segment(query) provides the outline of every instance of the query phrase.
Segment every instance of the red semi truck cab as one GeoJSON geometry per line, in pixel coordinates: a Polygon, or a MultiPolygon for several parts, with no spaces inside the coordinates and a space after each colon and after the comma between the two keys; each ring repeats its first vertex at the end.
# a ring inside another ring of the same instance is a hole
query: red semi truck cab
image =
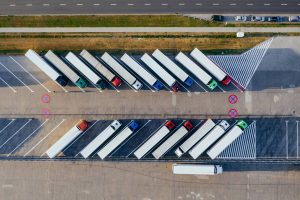
{"type": "Polygon", "coordinates": [[[88,122],[85,120],[81,120],[76,126],[79,130],[84,131],[88,128],[88,122]]]}

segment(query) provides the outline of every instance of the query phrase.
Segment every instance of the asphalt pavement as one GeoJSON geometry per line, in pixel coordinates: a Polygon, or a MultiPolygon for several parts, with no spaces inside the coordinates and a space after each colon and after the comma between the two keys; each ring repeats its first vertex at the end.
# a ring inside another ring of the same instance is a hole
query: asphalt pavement
{"type": "Polygon", "coordinates": [[[246,13],[250,14],[261,13],[269,14],[284,13],[291,14],[289,13],[299,14],[299,9],[300,3],[296,0],[275,0],[271,1],[263,0],[235,0],[231,1],[223,0],[210,1],[188,0],[167,0],[163,1],[159,0],[87,0],[83,1],[75,0],[51,0],[53,1],[29,0],[26,1],[20,0],[11,1],[7,0],[2,0],[0,3],[0,15],[16,15],[61,14],[168,14],[181,13],[185,14],[190,13],[246,13]]]}

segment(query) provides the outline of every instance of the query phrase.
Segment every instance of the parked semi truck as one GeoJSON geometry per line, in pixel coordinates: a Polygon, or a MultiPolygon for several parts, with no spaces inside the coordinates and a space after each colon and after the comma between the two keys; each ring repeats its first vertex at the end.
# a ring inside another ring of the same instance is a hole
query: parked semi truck
{"type": "Polygon", "coordinates": [[[209,72],[219,81],[220,81],[225,85],[229,85],[229,84],[231,81],[230,77],[218,66],[206,56],[198,49],[196,48],[189,54],[198,62],[209,72]]]}
{"type": "Polygon", "coordinates": [[[30,49],[24,55],[32,62],[49,77],[54,81],[55,81],[61,85],[62,86],[63,86],[67,85],[68,81],[64,76],[54,69],[39,55],[34,51],[30,49]]]}
{"type": "Polygon", "coordinates": [[[208,165],[190,164],[173,164],[172,170],[173,168],[173,174],[190,175],[212,175],[221,174],[223,173],[223,169],[221,165],[208,165]]]}
{"type": "Polygon", "coordinates": [[[193,83],[193,79],[178,66],[169,58],[160,51],[161,50],[156,49],[153,53],[152,56],[155,58],[171,72],[178,78],[188,86],[191,86],[193,83]]]}
{"type": "Polygon", "coordinates": [[[179,157],[180,157],[185,153],[187,152],[199,141],[216,125],[211,119],[207,119],[201,126],[199,129],[198,129],[184,142],[175,150],[175,154],[179,157]]]}
{"type": "Polygon", "coordinates": [[[106,88],[106,84],[104,80],[102,79],[93,71],[74,54],[75,53],[69,52],[66,56],[65,58],[79,71],[86,77],[97,87],[102,88],[100,89],[104,89],[106,88]]]}
{"type": "Polygon", "coordinates": [[[158,159],[161,157],[170,149],[179,141],[190,131],[193,127],[192,123],[189,121],[187,121],[178,129],[165,141],[154,151],[153,151],[152,155],[157,159],[158,159]]]}
{"type": "Polygon", "coordinates": [[[111,153],[124,141],[137,130],[138,126],[138,123],[134,121],[132,121],[130,125],[124,129],[119,133],[111,140],[97,153],[100,158],[103,159],[109,155],[111,153]]]}
{"type": "Polygon", "coordinates": [[[111,68],[122,77],[127,82],[134,88],[137,90],[139,90],[142,86],[142,84],[129,72],[118,62],[109,54],[106,52],[102,55],[101,59],[111,68]]]}
{"type": "Polygon", "coordinates": [[[206,150],[215,142],[222,136],[229,127],[229,125],[227,121],[225,120],[223,120],[218,124],[202,139],[189,151],[189,154],[195,159],[196,159],[206,150]]]}
{"type": "Polygon", "coordinates": [[[179,52],[175,59],[185,67],[192,73],[203,83],[208,86],[211,90],[214,90],[217,86],[217,82],[208,74],[203,70],[194,62],[183,53],[181,52],[179,52]]]}
{"type": "Polygon", "coordinates": [[[150,56],[146,53],[141,57],[141,60],[155,73],[171,88],[173,92],[177,92],[179,89],[179,85],[173,77],[150,56]]]}
{"type": "Polygon", "coordinates": [[[120,86],[122,82],[120,78],[118,77],[113,73],[109,70],[108,70],[106,66],[105,66],[101,63],[91,54],[86,50],[83,50],[80,54],[81,57],[83,58],[102,75],[116,87],[118,87],[120,86]]]}
{"type": "Polygon", "coordinates": [[[134,152],[134,155],[139,159],[140,159],[144,156],[156,145],[173,129],[174,129],[175,125],[171,120],[168,120],[161,128],[160,127],[156,133],[155,133],[144,143],[134,152]]]}
{"type": "Polygon", "coordinates": [[[162,87],[163,86],[161,82],[150,73],[146,70],[138,63],[132,58],[127,54],[125,53],[121,58],[122,61],[132,70],[144,80],[154,88],[156,89],[154,90],[160,90],[162,87]]]}
{"type": "Polygon", "coordinates": [[[96,151],[97,147],[98,148],[106,141],[121,127],[121,123],[117,120],[115,120],[106,128],[94,139],[79,153],[85,158],[88,158],[92,153],[96,151]]]}
{"type": "Polygon", "coordinates": [[[49,61],[49,62],[59,70],[76,85],[81,88],[83,88],[87,86],[87,85],[86,81],[82,78],[75,72],[64,62],[63,62],[61,58],[58,57],[55,53],[50,50],[43,56],[49,61]]]}
{"type": "Polygon", "coordinates": [[[78,137],[81,133],[87,129],[88,125],[87,121],[83,120],[82,120],[73,127],[63,136],[47,150],[46,154],[50,157],[48,158],[53,158],[61,152],[64,148],[78,137]]]}
{"type": "Polygon", "coordinates": [[[246,122],[242,120],[240,120],[233,128],[229,130],[229,132],[224,135],[220,140],[207,151],[208,156],[212,159],[214,159],[221,153],[235,140],[240,136],[247,127],[248,126],[246,122]]]}

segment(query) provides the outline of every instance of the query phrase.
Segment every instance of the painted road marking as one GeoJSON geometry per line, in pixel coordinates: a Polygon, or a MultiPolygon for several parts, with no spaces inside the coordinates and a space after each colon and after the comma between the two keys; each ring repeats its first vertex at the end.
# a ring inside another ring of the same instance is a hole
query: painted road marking
{"type": "Polygon", "coordinates": [[[0,132],[0,134],[11,124],[17,119],[12,119],[11,122],[8,123],[0,132]]]}
{"type": "Polygon", "coordinates": [[[177,5],[182,6],[186,5],[184,4],[186,3],[180,3],[177,5]]]}
{"type": "Polygon", "coordinates": [[[202,86],[201,85],[198,81],[194,80],[194,81],[200,88],[201,86],[201,90],[202,88],[205,92],[209,92],[202,86]]]}
{"type": "Polygon", "coordinates": [[[130,3],[126,4],[129,6],[134,6],[134,4],[130,3]]]}
{"type": "Polygon", "coordinates": [[[198,6],[202,6],[202,3],[197,3],[194,5],[198,6]]]}
{"type": "Polygon", "coordinates": [[[248,3],[247,6],[253,6],[255,4],[251,3],[248,3]]]}
{"type": "Polygon", "coordinates": [[[167,3],[163,3],[160,5],[164,6],[168,6],[168,4],[167,3]]]}
{"type": "Polygon", "coordinates": [[[58,5],[62,6],[66,6],[68,4],[66,4],[65,4],[62,3],[58,5]]]}
{"type": "Polygon", "coordinates": [[[79,139],[87,132],[96,124],[100,121],[98,120],[96,120],[92,125],[88,127],[89,128],[78,136],[80,137],[78,137],[69,145],[61,152],[64,152],[68,149],[79,139]]]}
{"type": "Polygon", "coordinates": [[[9,138],[0,146],[0,149],[9,141],[20,131],[29,123],[33,120],[31,119],[30,119],[20,128],[9,138]]]}
{"type": "Polygon", "coordinates": [[[235,3],[232,3],[228,5],[233,6],[238,5],[235,3]]]}
{"type": "Polygon", "coordinates": [[[34,149],[44,140],[52,133],[67,119],[64,119],[54,128],[43,138],[35,145],[26,153],[23,155],[26,156],[27,155],[34,149]]]}
{"type": "Polygon", "coordinates": [[[96,3],[98,4],[93,4],[94,6],[98,6],[102,4],[100,4],[96,3]]]}
{"type": "Polygon", "coordinates": [[[43,6],[50,6],[50,4],[43,4],[43,6]]]}
{"type": "Polygon", "coordinates": [[[285,4],[281,4],[281,6],[287,6],[289,4],[283,3],[285,4]]]}
{"type": "Polygon", "coordinates": [[[79,6],[82,6],[84,4],[79,3],[75,5],[79,6]]]}
{"type": "Polygon", "coordinates": [[[31,136],[37,131],[44,126],[45,123],[49,121],[49,119],[46,119],[43,123],[30,134],[20,143],[6,156],[8,157],[17,149],[28,139],[31,137],[29,136],[31,136]]]}
{"type": "Polygon", "coordinates": [[[10,4],[9,6],[13,7],[17,5],[15,4],[10,4]]]}
{"type": "Polygon", "coordinates": [[[10,73],[19,81],[27,88],[31,91],[29,92],[35,92],[28,86],[20,79],[6,67],[0,62],[1,67],[2,66],[10,73]]]}
{"type": "Polygon", "coordinates": [[[148,3],[143,4],[146,6],[150,6],[152,4],[148,3]]]}
{"type": "Polygon", "coordinates": [[[118,4],[113,3],[115,4],[109,4],[112,6],[116,6],[118,4]]]}
{"type": "Polygon", "coordinates": [[[264,4],[264,6],[270,6],[272,4],[267,3],[269,4],[264,4]]]}
{"type": "Polygon", "coordinates": [[[297,129],[296,128],[297,132],[296,131],[297,134],[297,158],[299,158],[299,134],[298,127],[299,121],[296,121],[296,125],[297,129]]]}
{"type": "Polygon", "coordinates": [[[8,84],[5,80],[0,77],[0,80],[3,82],[15,93],[17,92],[13,87],[8,84]]]}
{"type": "Polygon", "coordinates": [[[52,92],[46,87],[36,78],[27,70],[17,61],[13,58],[13,57],[9,56],[13,61],[27,73],[37,82],[48,92],[52,92]]]}
{"type": "Polygon", "coordinates": [[[219,6],[221,4],[218,3],[214,3],[211,5],[215,6],[219,6]]]}
{"type": "Polygon", "coordinates": [[[26,6],[30,7],[31,6],[33,5],[31,4],[26,4],[26,6]]]}
{"type": "Polygon", "coordinates": [[[289,121],[288,120],[284,122],[286,122],[286,157],[288,160],[288,125],[289,121]]]}

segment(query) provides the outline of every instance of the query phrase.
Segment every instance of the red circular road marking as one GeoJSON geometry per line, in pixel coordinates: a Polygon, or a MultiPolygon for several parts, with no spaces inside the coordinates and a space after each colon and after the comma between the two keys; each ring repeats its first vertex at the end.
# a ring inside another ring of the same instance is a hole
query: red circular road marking
{"type": "Polygon", "coordinates": [[[238,99],[238,97],[236,95],[232,94],[228,97],[228,100],[230,104],[234,104],[237,103],[238,99]]]}
{"type": "Polygon", "coordinates": [[[44,94],[41,99],[43,103],[49,103],[50,102],[50,98],[49,94],[44,94]]]}
{"type": "Polygon", "coordinates": [[[232,118],[236,118],[238,116],[238,112],[237,109],[232,108],[232,110],[231,108],[228,112],[228,116],[232,118]]]}
{"type": "Polygon", "coordinates": [[[46,108],[44,108],[43,107],[42,112],[43,117],[48,118],[50,114],[50,110],[46,108]]]}

